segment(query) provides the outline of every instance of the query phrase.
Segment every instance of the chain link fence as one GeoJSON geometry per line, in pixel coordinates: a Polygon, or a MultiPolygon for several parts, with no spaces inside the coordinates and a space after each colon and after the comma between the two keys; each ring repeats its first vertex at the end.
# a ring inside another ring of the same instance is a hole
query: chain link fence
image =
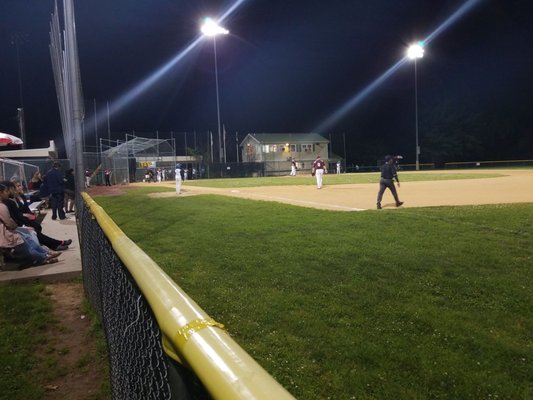
{"type": "Polygon", "coordinates": [[[131,241],[87,193],[82,193],[78,210],[78,226],[81,248],[83,280],[87,298],[102,322],[108,347],[112,396],[114,400],[188,400],[219,399],[294,400],[292,396],[277,382],[247,353],[238,345],[224,329],[223,325],[215,321],[163,272],[156,263],[131,241]]]}
{"type": "Polygon", "coordinates": [[[204,388],[191,372],[168,357],[163,351],[161,333],[147,300],[139,289],[131,275],[116,254],[98,223],[93,217],[88,208],[82,207],[79,226],[82,245],[83,280],[87,298],[102,321],[108,346],[112,399],[119,400],[211,399],[204,388]]]}

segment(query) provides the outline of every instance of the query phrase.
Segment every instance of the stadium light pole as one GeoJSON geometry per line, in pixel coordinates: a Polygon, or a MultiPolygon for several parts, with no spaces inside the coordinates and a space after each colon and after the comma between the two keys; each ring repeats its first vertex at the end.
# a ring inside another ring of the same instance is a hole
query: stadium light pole
{"type": "Polygon", "coordinates": [[[419,161],[419,156],[420,152],[418,132],[418,110],[417,87],[417,59],[422,58],[424,54],[424,49],[421,42],[419,42],[410,46],[407,51],[407,57],[414,61],[415,85],[415,127],[416,149],[416,169],[418,172],[420,168],[419,161]]]}
{"type": "Polygon", "coordinates": [[[217,126],[218,130],[219,152],[219,161],[222,162],[223,154],[222,155],[221,134],[220,111],[219,93],[218,76],[217,58],[216,43],[216,36],[221,35],[225,35],[229,33],[229,31],[221,26],[211,18],[206,17],[201,27],[201,31],[205,36],[213,38],[215,68],[216,95],[217,109],[217,126]]]}

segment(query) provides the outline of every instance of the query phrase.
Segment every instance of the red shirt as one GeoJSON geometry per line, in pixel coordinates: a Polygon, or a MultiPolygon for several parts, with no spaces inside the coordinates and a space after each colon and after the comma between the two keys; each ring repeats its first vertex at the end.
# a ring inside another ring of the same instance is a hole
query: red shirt
{"type": "Polygon", "coordinates": [[[325,164],[323,160],[322,159],[318,159],[314,161],[313,166],[316,169],[324,169],[325,164]]]}

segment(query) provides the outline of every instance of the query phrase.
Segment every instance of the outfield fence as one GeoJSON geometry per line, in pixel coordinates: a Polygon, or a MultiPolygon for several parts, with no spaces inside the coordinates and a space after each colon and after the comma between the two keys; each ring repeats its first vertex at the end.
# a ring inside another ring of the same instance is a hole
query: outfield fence
{"type": "Polygon", "coordinates": [[[514,167],[518,167],[533,166],[533,160],[501,160],[497,161],[485,161],[463,162],[449,162],[444,164],[445,169],[476,168],[495,168],[514,167]]]}
{"type": "Polygon", "coordinates": [[[291,395],[260,366],[227,334],[222,325],[211,318],[137,246],[124,234],[105,212],[88,194],[82,193],[83,200],[78,227],[81,241],[84,288],[89,301],[102,321],[108,346],[112,399],[132,400],[193,399],[294,399],[291,395]]]}
{"type": "MultiPolygon", "coordinates": [[[[533,160],[529,160],[501,160],[493,161],[489,160],[481,161],[454,162],[426,163],[419,163],[419,169],[424,171],[431,170],[462,169],[493,168],[533,167],[533,160]]],[[[380,161],[378,165],[367,165],[355,166],[353,165],[347,166],[346,172],[380,172],[380,161]]],[[[406,163],[401,162],[399,165],[400,169],[406,171],[412,171],[416,170],[416,164],[406,163]]]]}

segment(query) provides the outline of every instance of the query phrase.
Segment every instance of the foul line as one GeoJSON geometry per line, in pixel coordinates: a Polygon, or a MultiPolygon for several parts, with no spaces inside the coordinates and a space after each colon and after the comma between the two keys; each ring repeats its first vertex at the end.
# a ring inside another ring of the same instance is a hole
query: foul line
{"type": "Polygon", "coordinates": [[[349,207],[343,206],[327,203],[322,203],[310,201],[297,200],[283,197],[262,195],[253,193],[249,193],[237,191],[232,191],[232,193],[236,193],[239,195],[236,197],[254,197],[266,199],[281,202],[285,204],[290,204],[294,205],[297,203],[302,204],[306,204],[312,206],[316,208],[322,208],[326,207],[336,209],[348,211],[366,211],[367,209],[349,207]]]}

